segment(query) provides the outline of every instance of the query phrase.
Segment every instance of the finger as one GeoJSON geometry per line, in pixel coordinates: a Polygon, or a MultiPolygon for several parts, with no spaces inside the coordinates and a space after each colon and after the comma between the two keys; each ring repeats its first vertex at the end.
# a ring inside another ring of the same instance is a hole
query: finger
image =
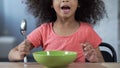
{"type": "Polygon", "coordinates": [[[92,55],[88,58],[86,59],[89,60],[91,62],[96,60],[94,55],[92,55]]]}
{"type": "Polygon", "coordinates": [[[92,55],[94,54],[94,49],[92,49],[88,51],[83,52],[85,53],[85,57],[88,58],[92,55]]]}
{"type": "Polygon", "coordinates": [[[29,50],[29,48],[23,45],[19,46],[18,50],[22,52],[28,52],[29,50]]]}
{"type": "Polygon", "coordinates": [[[24,52],[28,53],[29,51],[23,48],[22,48],[18,50],[20,51],[18,52],[24,52]]]}
{"type": "Polygon", "coordinates": [[[94,54],[90,56],[87,60],[89,60],[91,62],[97,62],[98,60],[97,56],[94,54]]]}
{"type": "Polygon", "coordinates": [[[20,52],[19,56],[18,57],[19,60],[23,60],[24,58],[28,53],[24,52],[20,52]]]}
{"type": "Polygon", "coordinates": [[[24,55],[22,54],[20,53],[22,52],[16,51],[15,54],[14,58],[16,61],[23,60],[24,59],[24,55]]]}
{"type": "Polygon", "coordinates": [[[94,49],[88,52],[86,52],[87,54],[85,57],[86,59],[92,62],[97,62],[98,60],[97,55],[94,49]]]}
{"type": "Polygon", "coordinates": [[[18,49],[20,49],[24,51],[29,51],[30,49],[30,44],[26,41],[22,42],[18,47],[18,49]]]}
{"type": "Polygon", "coordinates": [[[93,49],[92,45],[88,44],[84,44],[85,48],[84,46],[84,51],[88,51],[92,49],[93,49]]]}
{"type": "Polygon", "coordinates": [[[81,45],[84,49],[86,46],[86,44],[85,43],[81,43],[81,45]]]}
{"type": "Polygon", "coordinates": [[[21,55],[25,56],[29,54],[29,52],[21,52],[20,50],[20,55],[21,55]]]}

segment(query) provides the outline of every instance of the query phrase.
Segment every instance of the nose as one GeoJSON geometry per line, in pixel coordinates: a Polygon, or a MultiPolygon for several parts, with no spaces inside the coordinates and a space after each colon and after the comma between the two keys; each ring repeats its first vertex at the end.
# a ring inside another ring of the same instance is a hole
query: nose
{"type": "Polygon", "coordinates": [[[69,0],[62,0],[62,2],[69,2],[69,0]]]}

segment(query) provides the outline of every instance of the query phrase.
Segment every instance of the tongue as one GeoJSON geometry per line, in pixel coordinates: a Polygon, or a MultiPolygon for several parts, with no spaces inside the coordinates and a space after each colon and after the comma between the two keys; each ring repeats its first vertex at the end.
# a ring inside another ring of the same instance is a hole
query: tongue
{"type": "Polygon", "coordinates": [[[62,11],[66,14],[68,14],[70,10],[71,9],[62,9],[62,11]]]}

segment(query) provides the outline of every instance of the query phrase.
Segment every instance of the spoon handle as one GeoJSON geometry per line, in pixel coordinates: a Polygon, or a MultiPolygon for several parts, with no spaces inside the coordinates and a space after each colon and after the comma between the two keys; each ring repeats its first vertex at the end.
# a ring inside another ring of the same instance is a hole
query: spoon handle
{"type": "Polygon", "coordinates": [[[24,63],[27,63],[27,56],[25,56],[24,59],[24,63]]]}

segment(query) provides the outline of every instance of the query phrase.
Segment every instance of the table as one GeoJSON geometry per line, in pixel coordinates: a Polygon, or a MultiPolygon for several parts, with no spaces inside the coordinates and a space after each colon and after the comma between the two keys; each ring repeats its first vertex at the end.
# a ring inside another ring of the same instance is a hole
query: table
{"type": "MultiPolygon", "coordinates": [[[[72,63],[70,64],[66,67],[64,68],[120,68],[120,63],[72,63]]],[[[0,68],[46,68],[46,67],[40,64],[38,64],[35,62],[30,62],[26,64],[25,64],[22,62],[0,62],[0,68]]]]}

